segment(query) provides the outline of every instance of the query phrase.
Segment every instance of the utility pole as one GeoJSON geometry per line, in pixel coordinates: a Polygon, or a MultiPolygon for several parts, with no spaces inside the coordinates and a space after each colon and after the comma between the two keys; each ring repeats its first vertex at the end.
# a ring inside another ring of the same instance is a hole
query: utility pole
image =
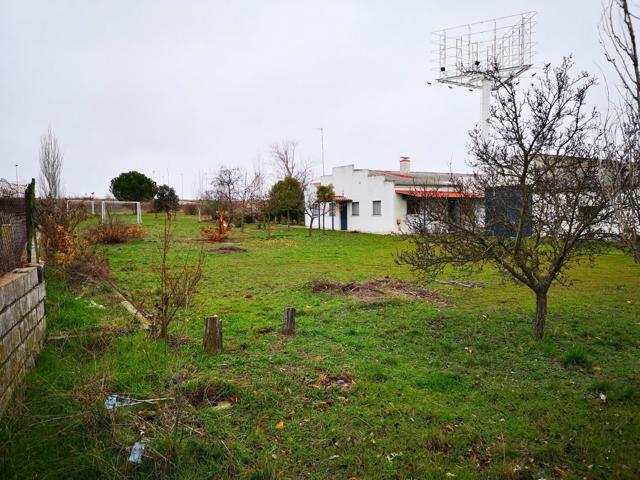
{"type": "Polygon", "coordinates": [[[19,165],[17,164],[15,164],[16,176],[16,189],[18,189],[19,182],[18,177],[18,169],[19,165]]]}
{"type": "Polygon", "coordinates": [[[322,174],[324,177],[325,173],[325,167],[324,148],[324,142],[323,127],[319,128],[321,136],[321,148],[322,168],[322,174]]]}

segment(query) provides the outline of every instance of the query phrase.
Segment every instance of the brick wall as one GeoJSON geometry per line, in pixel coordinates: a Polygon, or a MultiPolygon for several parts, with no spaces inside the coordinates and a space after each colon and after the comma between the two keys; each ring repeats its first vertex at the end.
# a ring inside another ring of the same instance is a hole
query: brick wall
{"type": "Polygon", "coordinates": [[[36,358],[43,344],[46,324],[45,315],[45,283],[41,279],[41,267],[30,267],[17,269],[0,277],[0,415],[3,413],[15,389],[26,372],[34,366],[36,358]]]}

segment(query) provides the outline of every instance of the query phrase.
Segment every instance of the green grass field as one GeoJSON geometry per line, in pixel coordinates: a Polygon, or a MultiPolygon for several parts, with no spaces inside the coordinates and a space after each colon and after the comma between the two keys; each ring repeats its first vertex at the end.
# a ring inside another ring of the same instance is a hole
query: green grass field
{"type": "MultiPolygon", "coordinates": [[[[248,251],[221,255],[212,251],[217,246],[201,242],[196,218],[178,216],[175,251],[184,254],[206,248],[204,275],[190,309],[172,327],[172,341],[151,340],[141,331],[126,332],[132,320],[108,289],[72,287],[51,275],[48,286],[48,340],[34,371],[0,423],[0,478],[40,478],[441,479],[640,478],[640,267],[617,251],[598,258],[594,265],[575,268],[572,286],[553,288],[550,294],[548,328],[544,341],[532,337],[533,294],[489,270],[470,279],[485,282],[484,289],[436,284],[426,286],[446,299],[435,303],[396,296],[370,301],[311,290],[307,283],[313,280],[363,281],[388,277],[411,282],[417,280],[407,267],[396,265],[393,254],[409,246],[397,237],[317,231],[309,238],[305,229],[278,227],[269,241],[262,230],[233,231],[232,239],[248,251]],[[124,407],[108,413],[103,406],[106,392],[121,392],[137,398],[173,397],[178,390],[192,403],[180,410],[179,434],[174,438],[175,402],[124,407]],[[216,314],[224,320],[225,352],[215,357],[202,352],[203,317],[216,314]],[[128,453],[142,427],[146,430],[146,455],[141,466],[127,464],[128,453]],[[289,305],[297,308],[297,334],[291,338],[279,334],[283,310],[289,305]],[[80,331],[89,335],[64,339],[58,337],[80,331]],[[211,402],[196,398],[205,391],[211,402]]],[[[106,248],[117,284],[140,298],[155,288],[161,220],[145,215],[145,240],[106,248]]]]}

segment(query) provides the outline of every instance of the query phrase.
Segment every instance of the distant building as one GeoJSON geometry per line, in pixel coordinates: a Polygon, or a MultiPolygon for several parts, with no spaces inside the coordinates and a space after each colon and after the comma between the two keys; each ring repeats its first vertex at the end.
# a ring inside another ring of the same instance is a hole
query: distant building
{"type": "MultiPolygon", "coordinates": [[[[426,172],[412,172],[409,157],[401,157],[399,169],[392,171],[357,169],[352,165],[334,167],[330,175],[325,175],[314,181],[314,185],[333,185],[336,197],[325,216],[324,223],[326,229],[389,234],[390,233],[408,233],[407,217],[418,213],[420,202],[425,198],[446,198],[450,205],[451,214],[455,215],[459,208],[460,202],[474,202],[480,210],[484,208],[483,197],[464,195],[457,186],[460,182],[470,179],[471,174],[426,172]]],[[[314,228],[321,228],[323,222],[319,210],[314,217],[314,228]]],[[[309,227],[310,217],[306,215],[305,224],[309,227]]]]}

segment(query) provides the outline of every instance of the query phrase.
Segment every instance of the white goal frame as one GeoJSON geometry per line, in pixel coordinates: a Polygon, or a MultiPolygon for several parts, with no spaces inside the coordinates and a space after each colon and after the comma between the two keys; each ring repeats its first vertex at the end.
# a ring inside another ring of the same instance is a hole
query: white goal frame
{"type": "Polygon", "coordinates": [[[136,209],[136,223],[140,225],[142,222],[141,203],[134,201],[128,201],[106,200],[101,202],[101,223],[105,223],[107,219],[107,207],[109,204],[118,205],[135,205],[136,209]]]}

